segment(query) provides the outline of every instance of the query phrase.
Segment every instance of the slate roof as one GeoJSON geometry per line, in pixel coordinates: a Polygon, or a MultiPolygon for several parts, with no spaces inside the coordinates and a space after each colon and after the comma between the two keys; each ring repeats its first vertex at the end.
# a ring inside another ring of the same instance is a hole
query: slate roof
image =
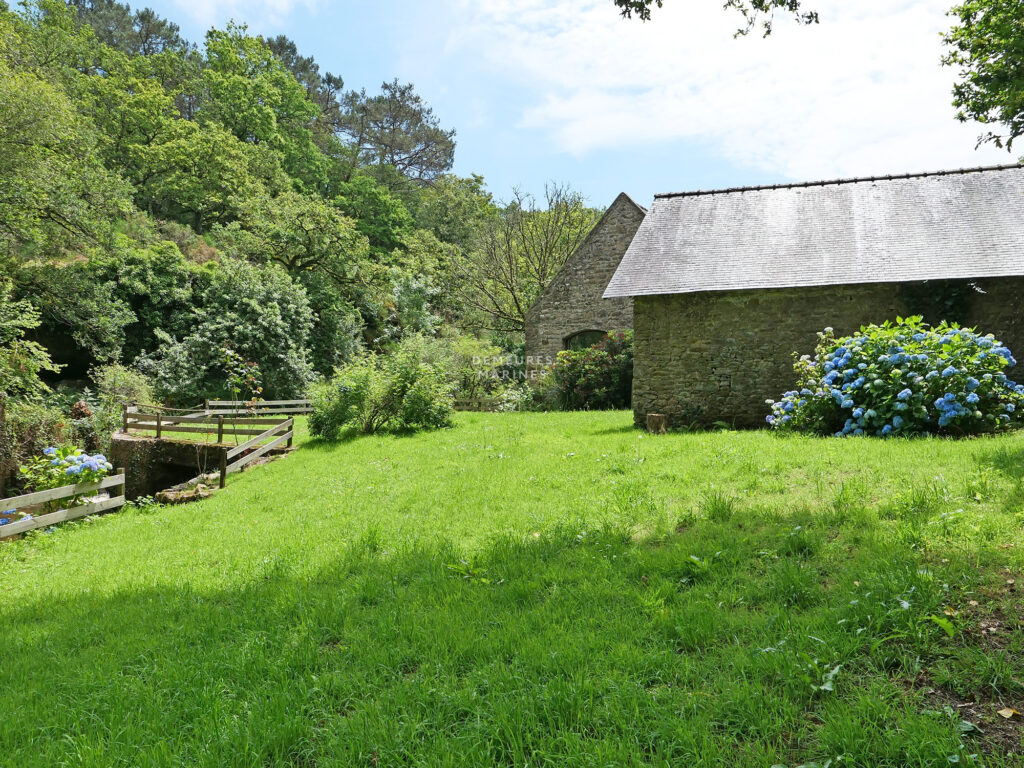
{"type": "Polygon", "coordinates": [[[1024,164],[928,173],[658,195],[603,295],[607,298],[712,291],[1024,275],[1024,164]]]}

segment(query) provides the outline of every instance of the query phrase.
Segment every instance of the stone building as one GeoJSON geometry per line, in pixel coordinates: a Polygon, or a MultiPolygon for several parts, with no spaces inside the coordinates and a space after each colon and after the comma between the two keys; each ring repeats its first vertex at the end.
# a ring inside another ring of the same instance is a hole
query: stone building
{"type": "Polygon", "coordinates": [[[830,326],[842,335],[856,331],[861,325],[918,314],[933,324],[947,318],[995,335],[1024,360],[1024,166],[1001,166],[948,172],[658,195],[603,295],[611,300],[634,300],[634,355],[633,406],[636,424],[644,424],[648,413],[666,414],[671,425],[709,425],[719,421],[742,427],[764,425],[767,400],[793,387],[793,353],[813,353],[817,331],[830,326]]]}
{"type": "Polygon", "coordinates": [[[645,210],[623,192],[618,196],[582,243],[570,257],[526,315],[526,345],[527,367],[534,370],[552,362],[559,351],[577,346],[590,346],[611,330],[624,330],[633,328],[633,303],[631,298],[602,299],[602,295],[645,216],[645,210]]]}

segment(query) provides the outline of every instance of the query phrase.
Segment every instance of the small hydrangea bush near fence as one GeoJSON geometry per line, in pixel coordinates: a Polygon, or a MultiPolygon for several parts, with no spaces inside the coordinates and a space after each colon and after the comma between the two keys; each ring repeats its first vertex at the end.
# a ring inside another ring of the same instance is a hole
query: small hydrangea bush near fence
{"type": "Polygon", "coordinates": [[[772,427],[846,436],[938,433],[968,435],[994,431],[1019,424],[1024,410],[1024,387],[1009,379],[1005,370],[1016,363],[1009,349],[996,339],[946,322],[930,328],[919,316],[865,327],[852,336],[836,338],[831,328],[820,334],[815,356],[803,356],[796,361],[797,389],[785,393],[779,401],[768,400],[771,411],[766,420],[772,427]]]}

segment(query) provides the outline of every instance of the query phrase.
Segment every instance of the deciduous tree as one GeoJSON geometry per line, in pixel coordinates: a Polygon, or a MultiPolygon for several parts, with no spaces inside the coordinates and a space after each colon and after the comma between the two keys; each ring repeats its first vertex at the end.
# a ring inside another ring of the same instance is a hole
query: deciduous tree
{"type": "Polygon", "coordinates": [[[987,142],[1010,149],[1015,139],[1024,133],[1024,0],[970,0],[953,8],[950,14],[957,18],[957,24],[943,37],[949,49],[943,63],[960,68],[959,80],[954,87],[954,106],[958,109],[957,118],[962,121],[974,120],[986,125],[1000,125],[1001,129],[989,131],[979,137],[979,144],[987,142]]]}

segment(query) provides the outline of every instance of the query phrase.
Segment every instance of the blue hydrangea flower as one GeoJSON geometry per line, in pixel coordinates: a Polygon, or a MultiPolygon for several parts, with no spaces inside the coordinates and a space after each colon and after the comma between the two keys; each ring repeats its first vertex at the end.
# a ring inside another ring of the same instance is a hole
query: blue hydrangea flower
{"type": "Polygon", "coordinates": [[[968,390],[973,390],[977,389],[980,385],[980,383],[977,379],[973,377],[969,377],[966,382],[966,386],[968,390]]]}
{"type": "Polygon", "coordinates": [[[56,448],[52,447],[48,447],[43,450],[43,454],[49,456],[54,456],[56,453],[56,448]]]}
{"type": "Polygon", "coordinates": [[[906,388],[898,393],[897,398],[899,400],[906,400],[910,398],[913,394],[912,389],[906,388]]]}
{"type": "Polygon", "coordinates": [[[953,376],[959,373],[958,369],[953,366],[949,366],[942,371],[942,377],[948,377],[953,376]]]}
{"type": "Polygon", "coordinates": [[[969,403],[975,403],[979,402],[980,398],[975,392],[972,392],[967,396],[966,401],[969,403]]]}

